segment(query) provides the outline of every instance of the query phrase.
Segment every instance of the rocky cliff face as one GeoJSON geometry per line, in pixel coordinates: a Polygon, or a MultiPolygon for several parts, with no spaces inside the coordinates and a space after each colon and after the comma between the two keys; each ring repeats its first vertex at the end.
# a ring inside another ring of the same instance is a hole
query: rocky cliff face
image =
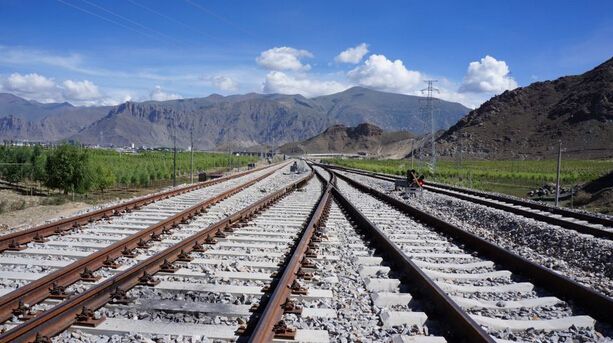
{"type": "Polygon", "coordinates": [[[471,112],[448,130],[438,140],[438,151],[445,156],[455,156],[462,148],[465,157],[488,158],[554,158],[557,151],[558,140],[562,140],[566,155],[579,158],[613,157],[613,58],[596,68],[581,75],[564,77],[552,81],[538,82],[529,86],[506,92],[489,100],[477,109],[471,112]]]}

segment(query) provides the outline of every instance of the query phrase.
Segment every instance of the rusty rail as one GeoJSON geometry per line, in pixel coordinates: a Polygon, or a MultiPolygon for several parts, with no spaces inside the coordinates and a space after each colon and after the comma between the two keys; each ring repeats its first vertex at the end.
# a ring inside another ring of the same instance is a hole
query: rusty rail
{"type": "Polygon", "coordinates": [[[258,170],[268,168],[271,166],[266,166],[261,168],[250,170],[221,178],[203,182],[132,200],[116,205],[93,211],[76,216],[60,220],[34,227],[29,229],[0,236],[0,252],[7,250],[17,250],[24,247],[23,245],[36,240],[41,240],[46,237],[59,234],[90,223],[116,215],[120,215],[122,212],[134,210],[159,200],[165,199],[206,187],[225,181],[243,176],[258,170]]]}
{"type": "MultiPolygon", "coordinates": [[[[309,175],[273,193],[245,208],[168,248],[100,283],[75,297],[71,298],[0,335],[0,342],[33,342],[37,336],[40,338],[51,337],[65,330],[76,321],[76,315],[81,312],[83,308],[93,311],[105,305],[120,293],[125,292],[141,282],[143,276],[156,274],[165,260],[171,263],[177,260],[181,254],[188,254],[205,241],[205,239],[218,231],[222,231],[239,222],[251,218],[255,213],[264,209],[313,177],[312,171],[309,175]]],[[[194,205],[192,214],[200,213],[206,207],[194,205]]]]}
{"type": "MultiPolygon", "coordinates": [[[[277,323],[281,320],[284,312],[284,304],[288,301],[291,294],[291,287],[300,272],[303,259],[306,257],[306,252],[316,230],[325,218],[330,206],[332,186],[318,173],[316,173],[318,177],[326,187],[319,200],[317,205],[304,229],[299,242],[294,248],[293,252],[285,265],[281,276],[274,286],[274,290],[268,299],[265,307],[249,336],[249,342],[255,342],[262,343],[272,341],[275,335],[274,328],[277,323]]],[[[287,333],[284,328],[282,334],[291,334],[291,329],[287,333]]]]}
{"type": "Polygon", "coordinates": [[[613,320],[611,316],[613,312],[613,299],[599,292],[582,285],[575,281],[565,276],[533,262],[512,252],[443,220],[413,207],[402,201],[335,172],[337,176],[360,190],[373,196],[440,232],[451,237],[462,244],[515,273],[524,276],[536,285],[573,304],[580,306],[584,312],[601,321],[611,324],[613,320]]]}
{"type": "Polygon", "coordinates": [[[186,221],[216,203],[271,175],[284,166],[279,166],[255,179],[228,190],[214,197],[201,202],[177,214],[110,245],[51,273],[43,277],[0,297],[0,322],[4,322],[12,317],[14,309],[18,307],[20,302],[31,305],[41,302],[50,296],[50,289],[62,288],[82,279],[80,274],[86,270],[94,271],[108,264],[127,251],[134,251],[142,241],[146,242],[170,230],[176,225],[186,221]]]}
{"type": "MultiPolygon", "coordinates": [[[[431,183],[431,185],[426,184],[424,188],[429,191],[446,195],[512,213],[582,233],[592,235],[599,238],[613,240],[613,231],[610,231],[592,227],[579,223],[542,214],[515,207],[502,203],[498,203],[490,200],[495,200],[525,207],[554,214],[562,215],[569,218],[587,221],[594,224],[598,224],[613,227],[613,221],[603,218],[590,215],[533,203],[477,191],[436,183],[431,183]],[[483,198],[475,198],[475,196],[481,197],[483,198]]],[[[402,178],[379,173],[369,172],[356,169],[337,166],[329,166],[324,166],[331,169],[337,169],[392,182],[402,178]]]]}

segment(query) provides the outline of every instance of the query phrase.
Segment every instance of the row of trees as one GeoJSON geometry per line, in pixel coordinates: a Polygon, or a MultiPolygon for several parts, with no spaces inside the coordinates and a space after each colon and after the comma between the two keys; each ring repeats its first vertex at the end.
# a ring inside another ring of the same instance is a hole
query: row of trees
{"type": "MultiPolygon", "coordinates": [[[[154,180],[171,180],[173,171],[172,152],[145,152],[137,154],[125,153],[120,153],[110,150],[89,149],[67,144],[53,148],[47,149],[40,146],[24,147],[0,146],[0,178],[13,183],[18,183],[28,180],[36,182],[49,188],[62,190],[66,194],[70,192],[85,193],[91,190],[103,191],[114,186],[149,186],[154,180]]],[[[235,167],[244,165],[256,159],[249,157],[239,157],[222,154],[204,153],[194,153],[194,171],[231,166],[235,167]]],[[[186,175],[190,172],[190,153],[178,153],[177,164],[177,176],[186,175]]]]}

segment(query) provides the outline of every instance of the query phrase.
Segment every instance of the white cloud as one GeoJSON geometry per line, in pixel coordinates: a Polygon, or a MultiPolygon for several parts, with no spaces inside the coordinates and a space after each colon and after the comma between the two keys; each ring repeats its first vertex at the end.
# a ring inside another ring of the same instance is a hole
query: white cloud
{"type": "Polygon", "coordinates": [[[212,86],[223,91],[234,91],[238,90],[239,86],[238,82],[231,78],[232,77],[223,76],[219,75],[212,78],[211,81],[212,86]]]}
{"type": "Polygon", "coordinates": [[[317,80],[304,77],[297,77],[289,75],[283,72],[276,71],[272,71],[267,74],[263,87],[263,92],[268,93],[295,94],[300,94],[306,97],[311,97],[336,93],[344,90],[349,87],[337,81],[323,80],[317,80]]]}
{"type": "Polygon", "coordinates": [[[34,100],[43,103],[69,102],[78,106],[107,105],[115,105],[132,98],[126,91],[114,92],[110,95],[104,93],[92,82],[88,80],[79,81],[67,80],[59,83],[52,79],[36,73],[24,74],[14,73],[5,78],[0,77],[0,90],[5,91],[29,100],[34,100]]]}
{"type": "Polygon", "coordinates": [[[13,73],[2,81],[2,89],[6,91],[27,99],[34,100],[45,103],[62,101],[61,91],[57,86],[54,80],[38,74],[36,73],[32,73],[23,75],[18,73],[13,73]]]}
{"type": "Polygon", "coordinates": [[[102,97],[101,93],[97,86],[92,82],[87,80],[81,81],[77,81],[67,80],[62,83],[64,92],[63,92],[65,99],[78,100],[93,100],[98,99],[102,97]]]}
{"type": "Polygon", "coordinates": [[[459,89],[459,92],[478,93],[499,93],[507,90],[516,88],[518,86],[515,80],[509,75],[510,71],[508,66],[505,61],[499,61],[491,56],[487,55],[479,61],[471,62],[468,67],[467,73],[462,84],[459,89]]]}
{"type": "Polygon", "coordinates": [[[274,47],[274,48],[264,51],[256,58],[256,62],[263,67],[270,70],[275,70],[279,71],[283,70],[302,71],[306,71],[312,67],[308,64],[303,64],[300,58],[313,57],[313,54],[306,50],[301,50],[289,47],[274,47]]]}
{"type": "Polygon", "coordinates": [[[361,65],[348,72],[347,77],[352,81],[359,85],[379,90],[402,93],[410,93],[414,91],[416,86],[421,84],[423,78],[420,72],[408,70],[404,65],[402,61],[398,59],[394,61],[389,60],[383,55],[373,54],[361,65]]]}
{"type": "Polygon", "coordinates": [[[358,64],[362,59],[369,51],[367,43],[362,43],[355,47],[349,48],[341,53],[334,58],[337,63],[343,63],[358,64]]]}
{"type": "Polygon", "coordinates": [[[157,85],[150,93],[150,99],[156,101],[163,101],[180,99],[184,98],[181,95],[177,94],[164,92],[161,87],[161,86],[157,85]]]}

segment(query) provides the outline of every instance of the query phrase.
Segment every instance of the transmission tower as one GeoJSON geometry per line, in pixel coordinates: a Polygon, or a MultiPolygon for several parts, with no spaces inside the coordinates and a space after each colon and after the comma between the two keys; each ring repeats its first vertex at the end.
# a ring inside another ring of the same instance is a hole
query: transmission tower
{"type": "Polygon", "coordinates": [[[425,103],[422,109],[425,118],[430,117],[431,149],[431,158],[430,169],[432,173],[434,173],[436,165],[435,133],[435,122],[434,120],[435,102],[437,99],[433,97],[433,92],[439,93],[438,89],[433,87],[433,84],[438,80],[426,80],[427,88],[421,90],[422,94],[425,94],[426,96],[424,100],[425,103]]]}

